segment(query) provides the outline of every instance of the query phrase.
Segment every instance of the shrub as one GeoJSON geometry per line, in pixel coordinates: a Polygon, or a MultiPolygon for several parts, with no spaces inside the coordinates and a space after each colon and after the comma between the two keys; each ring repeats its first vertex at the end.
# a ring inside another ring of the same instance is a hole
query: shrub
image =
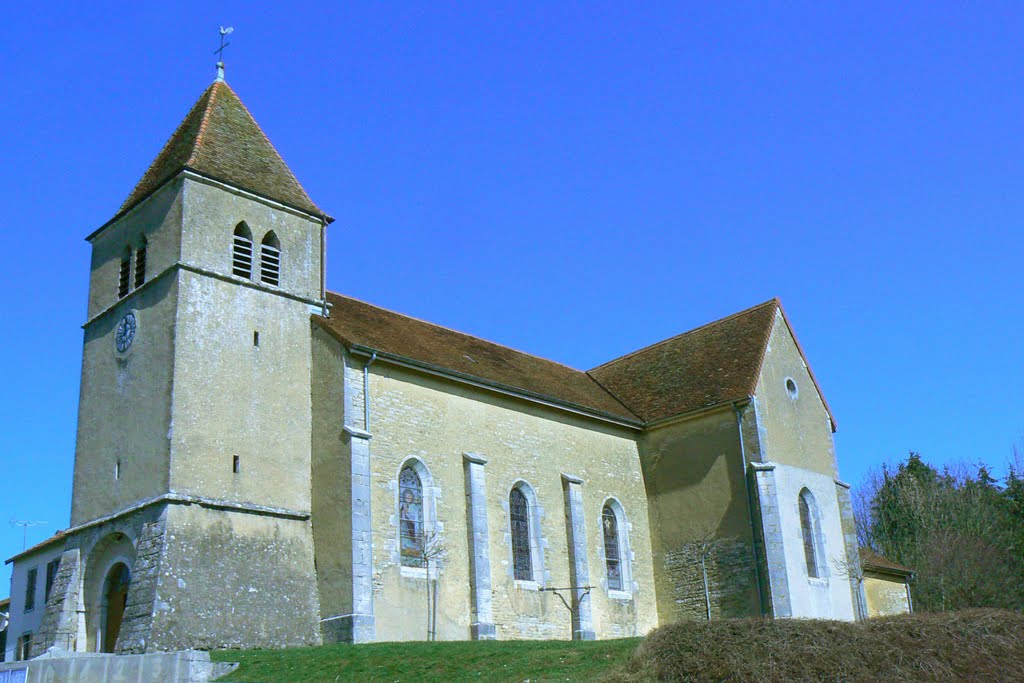
{"type": "Polygon", "coordinates": [[[677,623],[654,630],[643,642],[624,667],[608,677],[608,681],[803,681],[1020,681],[1024,676],[1024,614],[1007,610],[983,609],[958,612],[928,613],[881,618],[862,623],[791,619],[782,620],[754,619],[677,623]]]}

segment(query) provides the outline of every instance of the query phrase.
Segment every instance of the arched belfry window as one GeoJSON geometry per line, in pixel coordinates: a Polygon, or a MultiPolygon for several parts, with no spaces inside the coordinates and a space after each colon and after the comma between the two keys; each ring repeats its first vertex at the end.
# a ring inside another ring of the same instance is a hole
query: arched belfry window
{"type": "Polygon", "coordinates": [[[805,488],[799,493],[799,512],[805,560],[808,576],[812,578],[819,578],[821,568],[818,561],[818,555],[819,535],[816,506],[812,495],[809,490],[805,488]]]}
{"type": "Polygon", "coordinates": [[[142,237],[140,243],[135,252],[135,268],[134,287],[137,288],[144,284],[146,280],[147,243],[146,237],[142,237]]]}
{"type": "Polygon", "coordinates": [[[126,297],[130,291],[131,281],[131,271],[132,251],[130,246],[124,249],[121,256],[118,283],[118,298],[126,297]]]}
{"type": "Polygon", "coordinates": [[[232,251],[232,275],[248,279],[252,279],[253,249],[252,235],[247,225],[243,221],[236,226],[233,234],[232,251]]]}
{"type": "Polygon", "coordinates": [[[405,465],[399,475],[399,538],[401,565],[422,568],[426,566],[426,538],[424,508],[423,483],[419,474],[413,466],[405,465]]]}
{"type": "Polygon", "coordinates": [[[281,246],[275,233],[272,231],[266,234],[261,243],[260,262],[260,280],[265,284],[273,286],[279,286],[280,280],[281,246]]]}
{"type": "Polygon", "coordinates": [[[521,483],[511,490],[509,498],[509,510],[514,579],[530,581],[535,579],[533,557],[533,537],[536,532],[533,522],[531,511],[531,503],[532,493],[525,484],[521,483]]]}

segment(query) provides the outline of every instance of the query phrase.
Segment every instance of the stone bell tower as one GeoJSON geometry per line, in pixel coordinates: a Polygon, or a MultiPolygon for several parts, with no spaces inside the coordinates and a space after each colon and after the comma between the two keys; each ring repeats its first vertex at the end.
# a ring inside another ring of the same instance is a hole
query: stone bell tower
{"type": "Polygon", "coordinates": [[[188,112],[114,218],[90,235],[92,259],[83,359],[71,524],[55,590],[64,591],[49,603],[37,650],[61,633],[77,650],[131,652],[192,648],[300,645],[319,641],[319,618],[310,517],[310,313],[324,311],[324,229],[333,220],[314,204],[221,73],[188,112]]]}

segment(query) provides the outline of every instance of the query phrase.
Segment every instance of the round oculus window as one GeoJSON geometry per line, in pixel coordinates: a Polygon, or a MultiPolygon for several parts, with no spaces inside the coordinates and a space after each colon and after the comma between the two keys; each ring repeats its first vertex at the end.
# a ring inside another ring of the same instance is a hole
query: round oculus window
{"type": "Polygon", "coordinates": [[[795,382],[792,378],[787,377],[785,381],[785,387],[788,394],[792,399],[796,399],[798,396],[798,388],[795,382]]]}

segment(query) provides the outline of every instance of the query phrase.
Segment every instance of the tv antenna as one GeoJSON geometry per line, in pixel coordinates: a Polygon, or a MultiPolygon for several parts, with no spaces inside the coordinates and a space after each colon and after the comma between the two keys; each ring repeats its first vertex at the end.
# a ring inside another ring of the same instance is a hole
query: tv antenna
{"type": "Polygon", "coordinates": [[[13,526],[19,526],[23,528],[23,550],[27,549],[27,528],[47,524],[47,521],[35,521],[11,519],[9,523],[13,526]]]}
{"type": "Polygon", "coordinates": [[[225,42],[227,36],[233,32],[234,27],[219,27],[220,41],[220,47],[213,52],[218,56],[217,69],[217,81],[224,81],[224,70],[223,53],[224,49],[230,45],[230,43],[225,42]]]}

